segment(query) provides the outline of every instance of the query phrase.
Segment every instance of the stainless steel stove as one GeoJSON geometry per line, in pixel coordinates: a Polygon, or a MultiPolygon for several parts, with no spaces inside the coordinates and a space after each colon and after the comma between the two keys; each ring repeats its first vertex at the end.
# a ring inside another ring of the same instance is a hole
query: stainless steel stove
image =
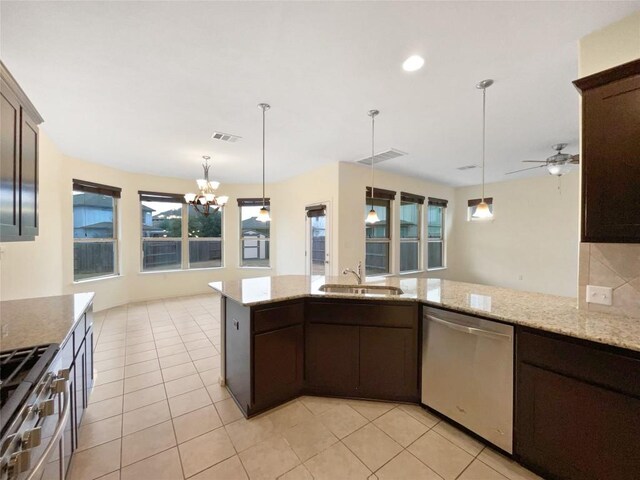
{"type": "Polygon", "coordinates": [[[69,416],[70,400],[67,382],[68,372],[60,369],[61,362],[56,357],[59,345],[51,344],[9,351],[0,353],[0,480],[33,480],[45,478],[56,479],[63,479],[66,473],[67,464],[64,460],[68,458],[70,452],[65,455],[65,447],[70,443],[64,438],[69,416]]]}

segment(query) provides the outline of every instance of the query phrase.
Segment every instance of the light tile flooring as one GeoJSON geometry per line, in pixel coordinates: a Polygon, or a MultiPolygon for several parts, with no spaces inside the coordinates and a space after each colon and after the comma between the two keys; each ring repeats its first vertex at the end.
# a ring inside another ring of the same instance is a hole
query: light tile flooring
{"type": "Polygon", "coordinates": [[[220,356],[219,298],[212,294],[118,307],[95,315],[95,385],[79,434],[79,450],[74,454],[69,480],[136,480],[289,479],[399,479],[522,480],[540,478],[415,405],[333,399],[317,397],[302,397],[251,420],[245,420],[226,390],[218,384],[220,356]]]}

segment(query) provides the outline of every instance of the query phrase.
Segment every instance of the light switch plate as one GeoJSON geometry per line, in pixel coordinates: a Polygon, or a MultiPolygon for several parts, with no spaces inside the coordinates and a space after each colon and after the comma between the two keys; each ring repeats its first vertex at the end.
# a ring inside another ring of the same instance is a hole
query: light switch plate
{"type": "Polygon", "coordinates": [[[593,303],[605,305],[612,305],[612,288],[606,287],[587,285],[586,298],[587,303],[593,303]]]}

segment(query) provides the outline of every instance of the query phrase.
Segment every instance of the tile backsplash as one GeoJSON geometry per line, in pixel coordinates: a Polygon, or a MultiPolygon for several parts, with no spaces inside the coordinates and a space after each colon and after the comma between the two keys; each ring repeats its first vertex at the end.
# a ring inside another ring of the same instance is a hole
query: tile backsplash
{"type": "Polygon", "coordinates": [[[621,244],[581,243],[580,248],[579,275],[579,308],[593,311],[608,312],[636,318],[640,318],[640,244],[621,244]],[[609,306],[590,303],[586,303],[586,285],[611,287],[613,291],[613,304],[609,306]]]}

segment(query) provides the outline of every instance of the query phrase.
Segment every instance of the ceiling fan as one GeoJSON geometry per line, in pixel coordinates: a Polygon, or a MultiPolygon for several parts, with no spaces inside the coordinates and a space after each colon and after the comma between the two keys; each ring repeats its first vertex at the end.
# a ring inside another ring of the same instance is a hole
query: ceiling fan
{"type": "Polygon", "coordinates": [[[542,163],[540,165],[509,172],[505,173],[507,175],[533,169],[538,168],[546,167],[550,175],[560,176],[571,171],[571,165],[579,163],[579,154],[573,155],[562,153],[562,150],[568,145],[565,143],[560,143],[552,146],[552,147],[557,153],[549,157],[545,161],[524,160],[525,163],[542,163]]]}

